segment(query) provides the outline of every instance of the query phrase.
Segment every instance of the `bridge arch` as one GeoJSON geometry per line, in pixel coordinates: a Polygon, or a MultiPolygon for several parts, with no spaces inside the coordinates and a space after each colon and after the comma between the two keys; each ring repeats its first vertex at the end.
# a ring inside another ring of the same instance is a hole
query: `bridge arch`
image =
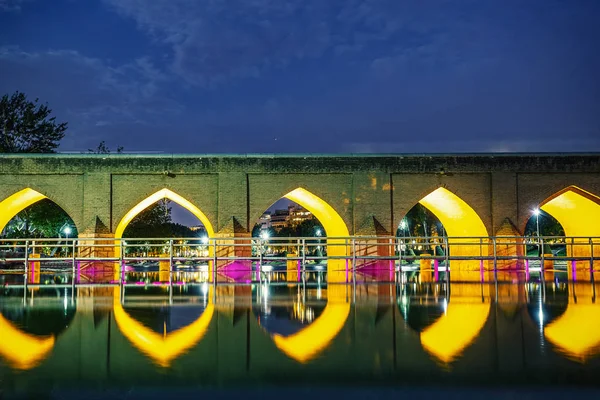
{"type": "Polygon", "coordinates": [[[145,198],[128,211],[125,214],[120,220],[115,229],[114,234],[115,238],[122,238],[124,231],[128,224],[141,212],[158,201],[164,199],[168,199],[178,204],[186,209],[196,216],[201,221],[205,228],[209,237],[214,237],[215,231],[213,225],[205,214],[196,206],[188,200],[176,193],[166,188],[163,188],[145,198]]]}
{"type": "MultiPolygon", "coordinates": [[[[566,255],[572,257],[589,257],[593,254],[600,254],[600,210],[600,197],[572,184],[548,197],[540,203],[539,208],[556,219],[564,227],[565,236],[569,238],[566,244],[566,255]]],[[[580,278],[589,278],[589,261],[576,261],[575,276],[571,276],[573,272],[573,268],[568,268],[569,276],[576,279],[581,274],[580,278]]],[[[530,210],[532,216],[535,210],[530,210]]]]}
{"type": "MultiPolygon", "coordinates": [[[[350,255],[349,247],[345,245],[345,240],[341,238],[350,236],[349,230],[344,220],[338,212],[326,201],[303,187],[298,187],[282,195],[280,198],[285,198],[294,202],[308,210],[322,225],[327,237],[327,251],[329,256],[345,257],[350,255]]],[[[329,282],[346,282],[345,260],[329,260],[327,267],[327,278],[329,282]]]]}
{"type": "MultiPolygon", "coordinates": [[[[488,237],[488,231],[483,221],[477,212],[468,203],[451,191],[444,187],[439,187],[421,198],[418,202],[434,214],[442,224],[449,238],[450,250],[453,256],[475,257],[488,255],[489,250],[486,241],[479,245],[474,237],[488,237]]],[[[480,279],[478,275],[461,274],[465,272],[479,270],[479,261],[451,261],[451,269],[456,272],[450,274],[453,280],[467,280],[480,279]]]]}
{"type": "Polygon", "coordinates": [[[0,202],[0,233],[4,229],[10,220],[16,216],[20,212],[24,210],[28,207],[42,200],[47,199],[53,202],[67,214],[79,232],[79,227],[78,223],[71,215],[67,208],[62,205],[62,201],[56,201],[37,190],[28,187],[14,193],[0,202]]]}
{"type": "Polygon", "coordinates": [[[572,185],[557,192],[542,201],[539,208],[556,218],[563,227],[565,231],[565,236],[600,236],[600,197],[595,195],[576,186],[572,185]]]}

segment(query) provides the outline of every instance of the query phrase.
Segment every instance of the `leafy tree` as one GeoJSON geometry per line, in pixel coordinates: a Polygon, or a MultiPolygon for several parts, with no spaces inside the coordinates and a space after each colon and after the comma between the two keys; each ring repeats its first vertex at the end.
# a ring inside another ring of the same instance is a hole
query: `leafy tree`
{"type": "Polygon", "coordinates": [[[525,228],[525,236],[537,236],[537,229],[536,218],[539,218],[539,226],[540,236],[564,236],[565,234],[564,229],[558,220],[557,220],[549,214],[544,212],[540,210],[539,216],[532,216],[528,221],[525,228]]]}
{"type": "Polygon", "coordinates": [[[33,102],[27,100],[25,94],[16,92],[10,96],[6,93],[0,100],[0,153],[54,153],[64,135],[67,128],[67,123],[57,123],[54,117],[49,117],[52,112],[46,104],[38,104],[38,98],[33,102]]]}
{"type": "Polygon", "coordinates": [[[255,224],[252,230],[251,236],[254,237],[259,237],[260,235],[262,225],[260,224],[255,224]]]}
{"type": "Polygon", "coordinates": [[[159,237],[194,237],[199,236],[197,232],[192,231],[189,227],[173,222],[171,214],[170,200],[163,199],[153,205],[140,213],[129,223],[124,232],[123,237],[135,238],[138,237],[150,238],[159,237]]]}
{"type": "Polygon", "coordinates": [[[64,230],[67,226],[72,230],[68,237],[77,237],[77,231],[72,220],[65,211],[53,202],[47,199],[43,199],[28,207],[20,212],[8,223],[3,232],[3,236],[7,238],[55,238],[64,236],[64,230]]]}

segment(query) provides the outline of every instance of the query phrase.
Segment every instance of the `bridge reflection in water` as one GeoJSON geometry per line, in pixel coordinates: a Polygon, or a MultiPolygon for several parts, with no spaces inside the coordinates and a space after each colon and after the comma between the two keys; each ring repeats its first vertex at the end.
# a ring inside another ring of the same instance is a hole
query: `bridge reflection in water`
{"type": "Polygon", "coordinates": [[[588,283],[530,283],[507,285],[436,283],[321,285],[262,283],[263,284],[176,287],[170,302],[167,287],[128,288],[123,297],[120,288],[29,289],[26,295],[16,289],[6,290],[0,300],[0,372],[7,390],[42,382],[50,387],[70,387],[79,382],[107,387],[130,385],[198,385],[217,386],[227,383],[254,384],[313,382],[329,383],[472,382],[551,383],[566,377],[580,384],[597,385],[595,378],[600,369],[600,305],[595,303],[595,285],[588,283]]]}

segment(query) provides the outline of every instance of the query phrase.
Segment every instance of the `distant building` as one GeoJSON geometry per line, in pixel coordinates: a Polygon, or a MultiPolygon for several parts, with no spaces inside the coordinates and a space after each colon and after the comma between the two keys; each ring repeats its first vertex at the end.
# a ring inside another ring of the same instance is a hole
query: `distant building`
{"type": "Polygon", "coordinates": [[[313,220],[313,214],[309,211],[299,205],[292,205],[288,207],[289,219],[288,219],[290,227],[295,227],[307,220],[313,220]]]}
{"type": "Polygon", "coordinates": [[[285,227],[289,226],[289,210],[276,210],[270,217],[270,223],[272,228],[278,231],[285,227]]]}
{"type": "Polygon", "coordinates": [[[279,231],[284,228],[295,228],[303,222],[314,218],[312,213],[301,206],[297,205],[290,205],[287,210],[285,209],[280,209],[273,212],[266,211],[260,218],[258,222],[262,231],[271,228],[277,231],[279,231]]]}
{"type": "Polygon", "coordinates": [[[261,226],[260,229],[263,230],[269,229],[271,226],[271,212],[267,211],[259,218],[259,220],[258,224],[261,226]]]}
{"type": "Polygon", "coordinates": [[[189,227],[190,230],[195,232],[198,231],[206,231],[205,227],[202,225],[195,225],[197,226],[193,226],[189,227]]]}

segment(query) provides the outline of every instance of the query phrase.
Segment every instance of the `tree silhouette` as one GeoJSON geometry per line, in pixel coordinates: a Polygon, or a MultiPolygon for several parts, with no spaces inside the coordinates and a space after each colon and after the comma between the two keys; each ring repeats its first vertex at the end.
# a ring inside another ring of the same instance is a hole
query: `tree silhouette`
{"type": "Polygon", "coordinates": [[[67,127],[67,123],[57,123],[54,117],[49,117],[52,111],[46,104],[38,104],[38,98],[33,102],[27,100],[25,94],[16,92],[10,96],[6,94],[0,99],[0,153],[54,153],[60,141],[64,137],[67,127]]]}

